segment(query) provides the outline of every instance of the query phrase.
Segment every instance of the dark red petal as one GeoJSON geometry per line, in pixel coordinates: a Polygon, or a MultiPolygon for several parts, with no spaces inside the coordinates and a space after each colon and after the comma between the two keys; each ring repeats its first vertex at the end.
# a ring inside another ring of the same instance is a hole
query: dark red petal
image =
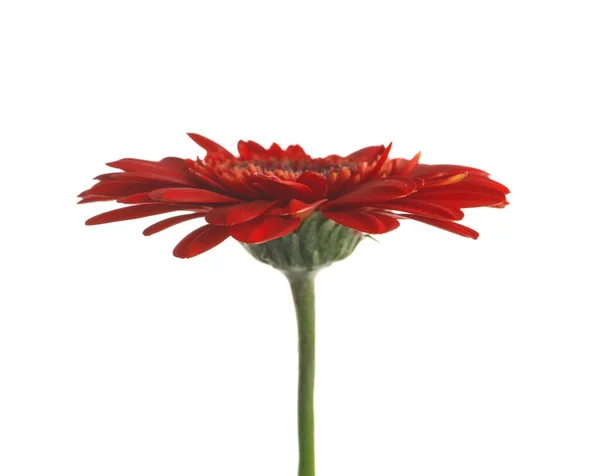
{"type": "Polygon", "coordinates": [[[488,173],[479,169],[459,165],[443,164],[418,164],[414,169],[410,175],[416,176],[433,174],[438,173],[459,173],[468,172],[469,174],[483,176],[488,176],[488,173]]]}
{"type": "MultiPolygon", "coordinates": [[[[233,169],[232,173],[226,171],[219,174],[219,181],[225,188],[229,194],[241,197],[247,200],[253,200],[262,197],[261,193],[245,183],[243,178],[237,178],[231,174],[237,172],[233,169]]],[[[241,173],[237,171],[239,175],[241,173]]]]}
{"type": "Polygon", "coordinates": [[[286,235],[298,227],[302,221],[300,218],[288,218],[273,216],[265,216],[263,215],[251,221],[230,227],[231,235],[237,240],[244,243],[255,244],[263,243],[286,235]]]}
{"type": "Polygon", "coordinates": [[[150,204],[144,204],[125,207],[102,213],[91,218],[84,223],[87,225],[95,225],[108,223],[127,220],[140,218],[180,210],[182,209],[171,204],[155,203],[150,204]]]}
{"type": "Polygon", "coordinates": [[[450,221],[442,220],[409,214],[404,215],[399,215],[398,218],[405,219],[410,219],[431,225],[462,236],[474,239],[478,238],[479,234],[477,231],[460,224],[450,221]]]}
{"type": "Polygon", "coordinates": [[[257,173],[258,174],[254,174],[254,180],[269,197],[281,200],[290,200],[294,198],[310,200],[312,193],[312,189],[301,183],[286,180],[282,180],[275,176],[269,176],[257,173]]]}
{"type": "Polygon", "coordinates": [[[204,217],[207,212],[199,212],[186,214],[168,218],[160,221],[146,228],[142,233],[146,236],[150,236],[171,227],[175,225],[192,219],[204,217]]]}
{"type": "Polygon", "coordinates": [[[404,163],[396,170],[395,175],[405,176],[409,176],[417,166],[421,156],[420,150],[411,160],[401,159],[393,159],[398,163],[404,163]]]}
{"type": "Polygon", "coordinates": [[[416,187],[414,182],[408,178],[400,177],[390,177],[362,184],[352,190],[346,194],[334,200],[327,203],[328,208],[352,204],[363,204],[393,200],[404,197],[414,192],[416,187]]]}
{"type": "Polygon", "coordinates": [[[84,199],[83,197],[79,202],[78,200],[77,204],[82,204],[95,202],[106,201],[111,201],[115,199],[114,197],[105,196],[91,195],[86,195],[84,199]]]}
{"type": "Polygon", "coordinates": [[[129,180],[154,183],[171,183],[191,186],[195,186],[197,183],[192,179],[192,175],[185,177],[179,177],[165,174],[141,172],[122,172],[120,173],[112,174],[112,180],[129,180]]]}
{"type": "Polygon", "coordinates": [[[306,153],[302,148],[301,146],[297,145],[291,145],[286,148],[284,155],[288,158],[293,159],[302,159],[310,157],[306,154],[306,153]]]}
{"type": "Polygon", "coordinates": [[[425,183],[419,188],[428,188],[446,186],[455,184],[460,182],[464,180],[467,176],[469,172],[461,172],[463,173],[451,174],[442,174],[438,177],[430,179],[425,179],[425,183]]]}
{"type": "Polygon", "coordinates": [[[164,188],[162,189],[152,191],[149,195],[151,199],[158,201],[194,203],[238,203],[242,200],[210,191],[201,189],[189,188],[164,188]]]}
{"type": "Polygon", "coordinates": [[[164,167],[161,166],[159,162],[132,158],[126,158],[115,161],[105,164],[111,167],[120,169],[126,172],[143,173],[159,173],[164,171],[164,167]]]}
{"type": "Polygon", "coordinates": [[[129,195],[136,193],[147,192],[156,188],[156,184],[145,183],[134,181],[124,181],[105,181],[97,183],[88,190],[81,193],[79,197],[84,198],[89,195],[108,196],[116,198],[119,197],[129,195]]]}
{"type": "Polygon", "coordinates": [[[120,174],[119,172],[115,173],[116,172],[109,172],[111,173],[107,173],[96,176],[93,180],[104,181],[113,179],[113,177],[120,174]]]}
{"type": "Polygon", "coordinates": [[[391,216],[388,214],[375,211],[371,211],[368,213],[380,220],[384,225],[386,227],[384,233],[391,231],[398,228],[400,224],[396,216],[391,216]]]}
{"type": "Polygon", "coordinates": [[[502,203],[506,200],[505,194],[492,189],[482,188],[477,190],[473,187],[458,188],[458,184],[455,186],[451,186],[429,189],[422,189],[415,193],[413,198],[425,201],[431,201],[439,202],[444,205],[454,206],[460,208],[466,208],[492,206],[502,203]]]}
{"type": "Polygon", "coordinates": [[[166,157],[157,162],[138,159],[127,158],[106,164],[111,167],[118,168],[126,172],[137,173],[149,173],[167,177],[174,180],[186,180],[190,178],[189,171],[189,165],[186,160],[176,157],[166,157]]]}
{"type": "Polygon", "coordinates": [[[230,236],[230,232],[228,228],[215,226],[209,224],[201,227],[193,231],[189,234],[173,249],[173,255],[179,258],[191,258],[211,249],[222,242],[230,236]]]}
{"type": "Polygon", "coordinates": [[[345,158],[352,161],[359,161],[370,162],[376,159],[386,148],[382,145],[378,146],[371,146],[363,148],[352,153],[345,158]]]}
{"type": "Polygon", "coordinates": [[[267,155],[266,153],[267,151],[259,144],[253,141],[243,141],[239,140],[237,146],[240,158],[244,160],[251,160],[259,158],[263,158],[267,155]]]}
{"type": "Polygon", "coordinates": [[[221,226],[230,226],[251,220],[263,214],[278,202],[275,200],[271,201],[257,200],[251,202],[247,202],[231,205],[226,205],[214,208],[206,215],[206,220],[209,224],[221,226]]]}
{"type": "Polygon", "coordinates": [[[306,203],[296,199],[292,199],[286,206],[280,207],[274,207],[270,209],[267,213],[267,215],[283,216],[286,215],[295,215],[299,214],[304,216],[311,212],[323,203],[327,202],[327,199],[323,199],[312,203],[306,203]]]}
{"type": "Polygon", "coordinates": [[[200,183],[203,187],[213,188],[220,192],[227,192],[227,189],[221,184],[216,181],[214,176],[207,171],[204,166],[197,166],[199,167],[190,169],[190,171],[200,183]]]}
{"type": "Polygon", "coordinates": [[[115,200],[119,203],[128,204],[137,204],[150,202],[154,201],[149,197],[149,192],[140,193],[129,195],[115,200]]]}
{"type": "Polygon", "coordinates": [[[464,181],[465,184],[476,184],[482,186],[486,188],[495,190],[504,194],[509,194],[510,190],[506,186],[487,177],[478,175],[469,174],[464,181]]]}
{"type": "Polygon", "coordinates": [[[398,226],[397,220],[387,216],[385,222],[382,219],[383,214],[373,213],[362,211],[343,211],[339,212],[327,211],[323,211],[323,215],[332,220],[342,225],[365,233],[376,234],[385,233],[394,229],[398,226]],[[392,224],[391,220],[395,221],[395,224],[392,224]]]}
{"type": "Polygon", "coordinates": [[[385,164],[387,162],[392,145],[391,142],[384,150],[374,166],[372,171],[368,174],[368,178],[372,180],[373,179],[378,177],[382,168],[385,164]]]}
{"type": "Polygon", "coordinates": [[[283,151],[281,147],[276,143],[272,143],[268,150],[269,155],[273,156],[279,159],[280,158],[282,157],[283,151]]]}
{"type": "Polygon", "coordinates": [[[213,141],[205,137],[195,133],[188,133],[188,136],[208,153],[217,154],[221,156],[226,158],[235,159],[235,156],[226,149],[220,145],[213,141]]]}
{"type": "Polygon", "coordinates": [[[433,203],[417,199],[412,197],[417,195],[411,195],[413,196],[390,202],[373,204],[372,206],[379,208],[399,211],[426,216],[434,218],[449,220],[459,220],[464,217],[464,213],[458,208],[448,206],[437,203],[433,203]]]}
{"type": "Polygon", "coordinates": [[[305,172],[298,177],[297,182],[303,184],[307,186],[312,190],[313,194],[313,198],[318,199],[326,197],[328,188],[327,183],[323,175],[313,172],[309,171],[305,172]]]}

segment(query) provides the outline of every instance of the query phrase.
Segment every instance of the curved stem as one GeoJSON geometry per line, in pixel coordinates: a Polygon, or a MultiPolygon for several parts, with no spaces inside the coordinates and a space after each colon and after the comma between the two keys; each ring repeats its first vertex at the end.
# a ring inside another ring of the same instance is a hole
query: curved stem
{"type": "Polygon", "coordinates": [[[296,312],[298,328],[299,375],[298,390],[298,430],[299,452],[299,465],[298,476],[315,476],[314,435],[314,407],[313,402],[315,370],[315,310],[314,273],[305,272],[303,273],[286,273],[293,296],[296,312]]]}

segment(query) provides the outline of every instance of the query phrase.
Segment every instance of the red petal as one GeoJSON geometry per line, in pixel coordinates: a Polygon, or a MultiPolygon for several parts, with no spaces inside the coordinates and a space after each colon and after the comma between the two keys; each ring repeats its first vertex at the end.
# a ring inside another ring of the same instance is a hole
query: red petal
{"type": "Polygon", "coordinates": [[[220,145],[213,141],[205,137],[195,133],[188,133],[188,136],[208,153],[216,154],[221,156],[225,158],[234,159],[236,158],[226,149],[220,145]]]}
{"type": "Polygon", "coordinates": [[[464,214],[460,209],[439,204],[440,203],[431,203],[426,201],[422,201],[415,198],[407,197],[394,202],[379,203],[371,205],[374,207],[391,210],[395,210],[415,214],[422,215],[434,218],[449,220],[459,220],[463,218],[464,214]]]}
{"type": "Polygon", "coordinates": [[[399,227],[400,225],[399,221],[395,216],[391,216],[386,214],[375,211],[369,211],[370,214],[378,219],[383,223],[386,228],[384,233],[391,231],[399,227]]]}
{"type": "Polygon", "coordinates": [[[146,228],[143,232],[144,236],[150,236],[158,232],[162,231],[175,225],[192,219],[204,217],[207,212],[199,212],[167,218],[167,219],[160,221],[146,228]]]}
{"type": "Polygon", "coordinates": [[[259,184],[261,188],[270,198],[274,198],[280,200],[290,200],[294,198],[305,199],[309,200],[313,192],[308,186],[297,182],[282,180],[275,176],[269,176],[258,173],[254,175],[255,182],[259,184]]]}
{"type": "Polygon", "coordinates": [[[209,224],[203,226],[187,235],[173,250],[174,257],[183,258],[191,258],[211,249],[219,244],[229,237],[230,233],[228,228],[215,226],[209,224]]]}
{"type": "Polygon", "coordinates": [[[504,185],[500,183],[490,179],[484,176],[470,174],[464,181],[464,184],[476,184],[482,186],[486,188],[495,190],[504,194],[509,194],[510,190],[504,185]]]}
{"type": "Polygon", "coordinates": [[[266,242],[286,235],[298,227],[302,221],[300,218],[291,218],[291,219],[280,217],[263,215],[251,221],[236,225],[230,228],[232,236],[238,241],[251,244],[257,244],[266,242]]]}
{"type": "Polygon", "coordinates": [[[152,202],[147,191],[142,193],[140,193],[129,195],[115,200],[119,203],[128,204],[138,204],[143,203],[152,202]]]}
{"type": "Polygon", "coordinates": [[[95,202],[104,201],[110,201],[114,200],[114,197],[101,196],[95,195],[86,195],[84,199],[83,197],[79,202],[78,200],[77,204],[82,204],[95,202]]]}
{"type": "Polygon", "coordinates": [[[195,186],[196,182],[189,177],[181,177],[171,176],[163,174],[142,172],[122,172],[120,173],[112,174],[112,179],[117,180],[129,180],[154,183],[156,182],[171,183],[185,185],[195,186]]]}
{"type": "Polygon", "coordinates": [[[352,153],[345,158],[352,161],[359,161],[370,162],[376,159],[386,148],[382,145],[378,146],[372,146],[363,148],[352,153]]]}
{"type": "Polygon", "coordinates": [[[397,171],[396,171],[395,175],[405,176],[409,176],[417,166],[421,156],[421,152],[420,151],[409,161],[405,159],[395,159],[396,163],[401,164],[399,163],[404,163],[403,165],[399,166],[397,171]]]}
{"type": "Polygon", "coordinates": [[[383,219],[384,215],[375,212],[373,213],[362,211],[353,211],[341,212],[323,211],[323,215],[342,225],[365,233],[378,234],[385,233],[398,227],[398,221],[392,217],[385,216],[385,222],[383,219]]]}
{"type": "Polygon", "coordinates": [[[472,229],[460,224],[449,221],[430,218],[409,214],[406,215],[399,215],[399,218],[403,219],[405,218],[410,219],[431,225],[462,236],[474,239],[478,239],[479,233],[472,229]]]}
{"type": "Polygon", "coordinates": [[[210,175],[202,165],[202,167],[198,166],[198,168],[194,168],[190,169],[190,171],[200,183],[202,185],[209,188],[213,188],[221,192],[227,192],[226,188],[221,184],[218,183],[213,176],[210,175]]]}
{"type": "Polygon", "coordinates": [[[243,141],[239,140],[237,146],[240,158],[243,160],[251,160],[259,158],[263,158],[267,155],[266,153],[267,151],[259,144],[253,141],[243,141]]]}
{"type": "Polygon", "coordinates": [[[96,225],[145,217],[180,210],[182,209],[172,204],[153,203],[151,204],[144,204],[125,207],[117,209],[97,215],[89,219],[84,223],[87,225],[96,225]]]}
{"type": "Polygon", "coordinates": [[[327,199],[320,200],[316,202],[312,203],[306,203],[296,199],[292,199],[287,206],[279,207],[274,207],[269,210],[267,214],[276,216],[293,215],[301,214],[303,216],[311,212],[323,203],[327,202],[327,199]]]}
{"type": "Polygon", "coordinates": [[[81,193],[79,197],[84,198],[89,195],[108,196],[115,198],[130,195],[136,193],[147,192],[156,188],[157,184],[146,183],[134,181],[127,181],[110,181],[100,182],[96,184],[89,189],[81,193]]]}
{"type": "Polygon", "coordinates": [[[384,150],[381,155],[381,156],[377,161],[373,169],[368,175],[368,179],[373,179],[378,177],[382,168],[385,164],[387,162],[392,145],[391,142],[384,150]]]}
{"type": "Polygon", "coordinates": [[[419,200],[442,202],[440,204],[454,206],[460,208],[482,207],[487,206],[493,206],[503,202],[507,199],[504,194],[495,190],[482,187],[477,189],[475,184],[466,188],[466,184],[459,183],[454,186],[450,186],[439,188],[419,190],[413,197],[419,200]]]}
{"type": "Polygon", "coordinates": [[[286,148],[284,155],[288,158],[293,159],[302,159],[310,157],[306,154],[306,153],[302,148],[301,146],[297,145],[291,145],[286,148]]]}
{"type": "Polygon", "coordinates": [[[242,200],[210,191],[201,189],[189,188],[164,188],[162,189],[152,191],[149,195],[151,199],[159,201],[194,203],[238,203],[242,200]]]}
{"type": "Polygon", "coordinates": [[[468,172],[469,174],[483,176],[488,176],[488,173],[479,169],[459,165],[441,164],[418,164],[414,169],[411,174],[415,176],[425,175],[437,173],[459,173],[468,172]]]}
{"type": "Polygon", "coordinates": [[[467,176],[469,172],[461,172],[463,173],[451,174],[441,174],[441,176],[430,180],[426,179],[424,184],[419,188],[428,188],[446,186],[458,183],[464,180],[467,176]]]}
{"type": "Polygon", "coordinates": [[[309,171],[305,172],[298,177],[297,182],[303,184],[307,186],[311,189],[313,193],[312,197],[315,199],[326,197],[328,187],[325,178],[321,174],[309,171]]]}
{"type": "Polygon", "coordinates": [[[270,201],[256,200],[258,201],[247,202],[231,205],[226,205],[214,208],[207,214],[206,221],[212,225],[229,226],[248,221],[260,216],[277,203],[277,200],[270,201]]]}
{"type": "Polygon", "coordinates": [[[414,182],[407,178],[401,177],[391,177],[361,184],[346,194],[334,200],[327,203],[327,208],[344,205],[355,204],[363,204],[393,200],[407,196],[414,191],[416,187],[414,182]]]}
{"type": "Polygon", "coordinates": [[[126,172],[139,173],[149,173],[167,177],[171,179],[186,180],[190,178],[189,173],[189,165],[186,160],[176,157],[167,157],[157,162],[138,159],[127,158],[106,164],[111,167],[118,168],[126,172]]]}

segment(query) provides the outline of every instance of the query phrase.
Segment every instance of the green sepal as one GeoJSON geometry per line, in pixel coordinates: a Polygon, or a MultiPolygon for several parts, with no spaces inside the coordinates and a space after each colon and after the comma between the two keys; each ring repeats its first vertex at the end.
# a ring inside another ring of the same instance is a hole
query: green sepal
{"type": "Polygon", "coordinates": [[[285,272],[306,271],[316,271],[333,263],[344,259],[350,256],[360,241],[367,235],[339,224],[325,217],[319,212],[314,212],[294,231],[283,237],[261,244],[242,244],[247,251],[256,259],[285,272]]]}

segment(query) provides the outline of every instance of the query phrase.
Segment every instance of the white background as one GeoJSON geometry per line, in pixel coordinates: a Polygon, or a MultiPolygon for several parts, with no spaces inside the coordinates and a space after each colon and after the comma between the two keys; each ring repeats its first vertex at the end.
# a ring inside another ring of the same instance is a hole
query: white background
{"type": "Polygon", "coordinates": [[[168,155],[192,157],[202,152],[184,133],[199,132],[234,150],[238,138],[301,144],[311,155],[345,154],[364,146],[394,141],[393,157],[410,157],[421,149],[423,163],[455,163],[483,168],[512,189],[509,208],[470,210],[463,222],[482,233],[477,242],[416,223],[406,223],[376,243],[363,242],[352,257],[321,273],[318,279],[317,460],[318,475],[597,476],[600,472],[600,333],[598,297],[598,198],[599,122],[598,23],[593,1],[416,2],[68,2],[6,2],[0,8],[0,154],[2,177],[0,344],[0,474],[4,476],[292,475],[296,473],[296,340],[293,308],[284,277],[252,259],[233,239],[194,260],[176,260],[170,250],[195,224],[184,224],[147,239],[140,234],[152,219],[85,228],[84,219],[112,207],[109,203],[75,206],[77,193],[90,186],[94,176],[110,170],[102,164],[127,156],[156,160],[168,155]]]}

